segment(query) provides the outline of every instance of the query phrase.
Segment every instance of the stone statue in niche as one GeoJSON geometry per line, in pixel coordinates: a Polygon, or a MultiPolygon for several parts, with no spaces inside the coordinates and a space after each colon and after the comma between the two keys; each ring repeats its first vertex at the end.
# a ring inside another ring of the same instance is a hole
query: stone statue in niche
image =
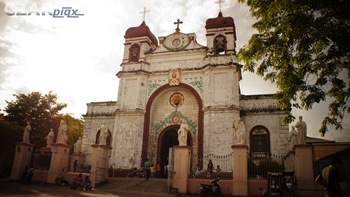
{"type": "Polygon", "coordinates": [[[290,142],[289,145],[289,149],[292,150],[293,150],[294,145],[298,143],[298,136],[297,131],[296,131],[294,126],[292,126],[292,128],[289,134],[289,135],[288,141],[290,142]]]}
{"type": "Polygon", "coordinates": [[[49,147],[50,148],[53,142],[54,138],[54,133],[52,128],[51,128],[47,136],[45,137],[46,141],[46,147],[49,147]]]}
{"type": "Polygon", "coordinates": [[[25,128],[24,127],[23,137],[23,141],[21,142],[25,143],[29,143],[27,144],[31,143],[29,141],[31,129],[31,126],[29,121],[27,121],[27,124],[25,128]]]}
{"type": "Polygon", "coordinates": [[[103,125],[102,125],[100,129],[100,139],[99,144],[102,145],[106,145],[108,132],[106,127],[103,125]]]}
{"type": "Polygon", "coordinates": [[[303,117],[301,116],[299,116],[299,121],[296,123],[295,128],[297,129],[298,133],[298,144],[306,144],[307,129],[307,125],[306,124],[303,120],[303,117]]]}
{"type": "Polygon", "coordinates": [[[60,125],[58,129],[58,133],[56,143],[60,143],[67,144],[68,138],[66,131],[67,133],[67,125],[64,120],[61,120],[60,125]]]}
{"type": "Polygon", "coordinates": [[[188,133],[190,130],[187,124],[181,124],[181,125],[177,133],[178,133],[178,136],[179,146],[187,146],[187,141],[188,133]]]}
{"type": "Polygon", "coordinates": [[[234,134],[234,140],[236,140],[236,144],[245,144],[246,142],[246,130],[244,122],[239,118],[236,122],[235,120],[233,124],[234,134]]]}
{"type": "Polygon", "coordinates": [[[80,136],[79,138],[74,145],[74,153],[80,153],[81,151],[82,141],[80,136]]]}

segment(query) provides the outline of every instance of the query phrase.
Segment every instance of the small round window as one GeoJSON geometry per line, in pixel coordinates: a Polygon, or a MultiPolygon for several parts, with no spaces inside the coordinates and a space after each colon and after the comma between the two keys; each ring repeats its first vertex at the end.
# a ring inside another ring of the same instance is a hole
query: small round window
{"type": "Polygon", "coordinates": [[[179,47],[181,43],[181,40],[177,38],[178,39],[174,39],[172,43],[173,46],[175,47],[179,47]]]}

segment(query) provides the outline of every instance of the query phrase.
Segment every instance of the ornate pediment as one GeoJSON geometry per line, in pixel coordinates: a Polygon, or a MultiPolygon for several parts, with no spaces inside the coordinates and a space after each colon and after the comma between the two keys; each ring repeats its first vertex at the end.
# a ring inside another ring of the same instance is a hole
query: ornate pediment
{"type": "Polygon", "coordinates": [[[175,33],[169,35],[165,37],[158,37],[160,44],[153,52],[154,53],[171,51],[169,52],[175,51],[179,51],[195,49],[200,49],[205,48],[205,47],[197,43],[196,39],[196,35],[193,33],[187,34],[179,32],[175,32],[175,33]]]}

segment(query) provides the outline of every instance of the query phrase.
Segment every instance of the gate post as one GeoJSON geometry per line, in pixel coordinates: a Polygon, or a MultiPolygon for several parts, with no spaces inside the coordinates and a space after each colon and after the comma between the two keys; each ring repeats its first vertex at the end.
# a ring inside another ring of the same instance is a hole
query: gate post
{"type": "Polygon", "coordinates": [[[108,166],[110,154],[110,149],[111,151],[112,147],[105,145],[104,145],[95,144],[91,145],[93,149],[92,154],[92,161],[91,166],[90,177],[92,184],[93,188],[94,187],[98,184],[104,182],[106,182],[108,178],[108,166]]]}
{"type": "Polygon", "coordinates": [[[313,146],[304,144],[299,144],[301,145],[296,145],[294,146],[295,150],[295,172],[297,180],[297,187],[299,191],[299,195],[304,196],[314,196],[314,192],[311,191],[314,189],[313,162],[312,147],[313,146]]]}
{"type": "Polygon", "coordinates": [[[26,143],[20,142],[16,144],[16,149],[15,156],[12,168],[11,175],[11,180],[19,180],[26,166],[29,168],[32,166],[28,166],[30,163],[31,156],[34,148],[34,145],[29,143],[26,143]]]}
{"type": "Polygon", "coordinates": [[[70,146],[66,144],[60,143],[54,143],[56,144],[52,144],[52,153],[51,158],[50,167],[48,175],[48,179],[47,182],[50,183],[55,183],[56,177],[62,175],[60,174],[68,168],[69,154],[70,146]]]}
{"type": "Polygon", "coordinates": [[[232,189],[233,193],[232,192],[233,196],[248,196],[248,163],[247,159],[248,147],[247,145],[233,145],[231,146],[233,153],[233,179],[232,183],[233,183],[232,189]]]}
{"type": "Polygon", "coordinates": [[[187,146],[174,146],[174,174],[173,187],[178,189],[179,194],[180,193],[187,193],[188,177],[190,173],[190,165],[191,151],[191,147],[187,146]]]}

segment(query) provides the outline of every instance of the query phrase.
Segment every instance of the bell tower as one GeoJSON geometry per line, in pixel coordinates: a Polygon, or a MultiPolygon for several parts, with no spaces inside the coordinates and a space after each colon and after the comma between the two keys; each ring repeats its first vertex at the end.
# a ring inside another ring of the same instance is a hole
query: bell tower
{"type": "Polygon", "coordinates": [[[223,17],[223,15],[221,10],[216,18],[211,18],[207,19],[205,28],[206,28],[207,45],[209,49],[209,54],[212,55],[235,54],[236,53],[235,49],[236,45],[235,46],[236,37],[235,26],[234,21],[232,17],[223,17]]]}
{"type": "Polygon", "coordinates": [[[145,53],[149,52],[153,50],[158,46],[158,42],[156,38],[150,30],[148,26],[146,24],[144,20],[139,27],[132,27],[127,30],[124,37],[125,38],[124,49],[124,54],[122,66],[126,66],[125,64],[131,63],[135,63],[144,62],[145,60],[145,53]]]}

